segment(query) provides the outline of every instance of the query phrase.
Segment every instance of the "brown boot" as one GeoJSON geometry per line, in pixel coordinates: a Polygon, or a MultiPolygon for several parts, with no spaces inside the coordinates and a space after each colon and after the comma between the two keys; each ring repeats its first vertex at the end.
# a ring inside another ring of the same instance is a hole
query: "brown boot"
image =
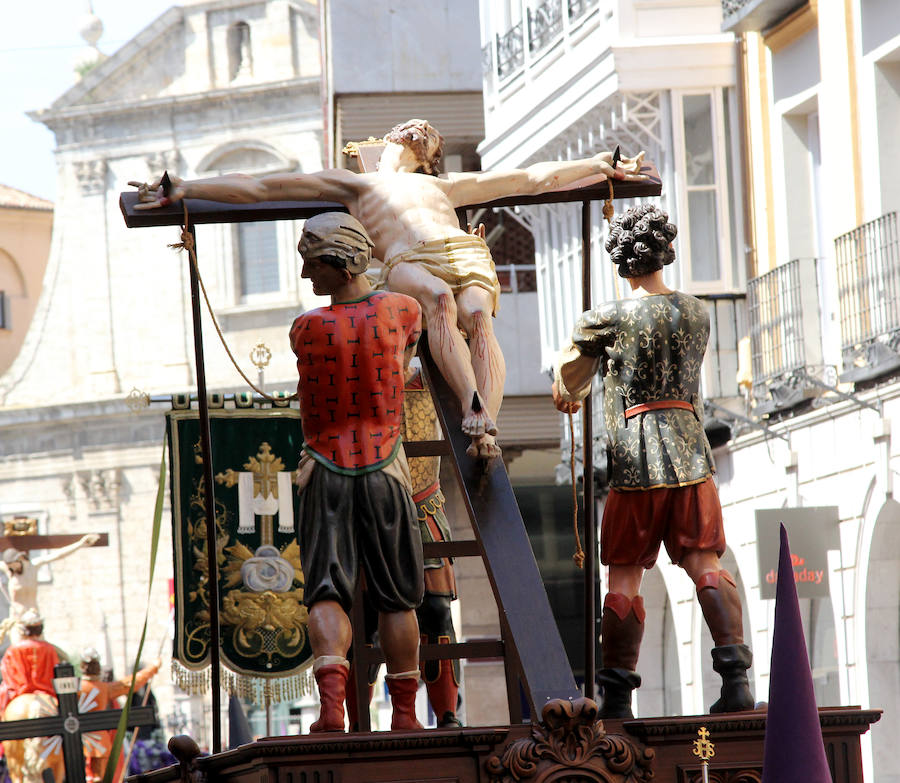
{"type": "Polygon", "coordinates": [[[752,663],[752,653],[747,645],[743,644],[716,646],[711,651],[713,662],[713,668],[722,678],[720,697],[709,709],[710,714],[749,711],[754,709],[755,701],[749,686],[747,671],[752,663]]]}
{"type": "Polygon", "coordinates": [[[388,674],[385,679],[391,697],[392,707],[391,731],[420,730],[424,727],[416,720],[415,703],[418,686],[418,676],[396,676],[388,674]]]}
{"type": "Polygon", "coordinates": [[[334,731],[344,732],[344,704],[346,693],[346,687],[349,675],[349,666],[340,663],[321,665],[314,673],[318,688],[320,701],[320,712],[319,719],[310,726],[310,733],[334,731]]]}
{"type": "Polygon", "coordinates": [[[622,594],[610,592],[605,597],[601,625],[601,658],[603,667],[598,673],[598,684],[604,699],[598,716],[602,718],[632,718],[631,693],[642,681],[635,671],[637,664],[644,627],[645,612],[642,597],[638,595],[631,599],[622,594]]]}
{"type": "Polygon", "coordinates": [[[719,646],[743,643],[741,604],[734,578],[727,570],[723,569],[717,572],[709,572],[702,575],[696,584],[697,595],[705,621],[710,631],[715,645],[719,646]]]}
{"type": "Polygon", "coordinates": [[[710,708],[710,714],[753,710],[755,703],[746,673],[752,662],[752,654],[749,647],[743,643],[741,603],[734,578],[726,569],[715,572],[706,573],[697,581],[697,593],[703,615],[714,641],[715,646],[712,650],[713,668],[722,678],[720,697],[710,708]]]}

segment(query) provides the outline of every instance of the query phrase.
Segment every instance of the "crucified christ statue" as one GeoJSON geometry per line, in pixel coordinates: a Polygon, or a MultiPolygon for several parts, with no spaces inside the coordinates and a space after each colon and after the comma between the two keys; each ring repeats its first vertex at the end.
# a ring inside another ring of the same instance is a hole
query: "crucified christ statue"
{"type": "Polygon", "coordinates": [[[7,586],[10,609],[8,618],[0,622],[0,642],[8,632],[14,643],[21,638],[21,632],[17,625],[20,618],[29,610],[37,611],[38,571],[42,566],[64,558],[84,547],[94,546],[101,537],[97,534],[87,534],[68,546],[53,550],[46,555],[31,560],[27,552],[11,547],[5,550],[0,561],[0,570],[7,578],[7,586]]]}
{"type": "Polygon", "coordinates": [[[376,172],[358,174],[341,168],[312,173],[279,174],[256,178],[238,173],[187,182],[171,176],[172,189],[166,195],[160,180],[150,184],[131,182],[139,188],[140,208],[160,207],[187,197],[232,203],[296,200],[301,201],[322,200],[342,203],[364,226],[375,244],[375,254],[385,265],[387,288],[414,297],[421,305],[432,356],[461,404],[463,432],[472,438],[471,456],[490,457],[498,456],[496,417],[501,407],[506,367],[490,321],[499,304],[500,287],[488,247],[480,237],[467,234],[459,225],[455,209],[510,196],[542,194],[599,173],[615,179],[644,180],[640,171],[643,153],[613,165],[610,151],[582,160],[537,163],[523,170],[453,173],[435,177],[443,146],[443,137],[425,120],[410,120],[388,132],[376,172]]]}

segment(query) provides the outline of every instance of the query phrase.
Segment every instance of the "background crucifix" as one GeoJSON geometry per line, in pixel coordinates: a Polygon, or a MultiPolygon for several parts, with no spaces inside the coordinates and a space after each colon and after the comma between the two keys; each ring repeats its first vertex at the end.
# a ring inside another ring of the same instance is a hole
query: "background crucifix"
{"type": "Polygon", "coordinates": [[[18,640],[17,620],[29,609],[37,611],[38,571],[43,566],[66,557],[86,546],[109,546],[109,537],[106,533],[41,535],[37,531],[37,520],[26,516],[17,516],[4,521],[3,535],[0,539],[0,549],[4,553],[0,562],[0,569],[7,578],[5,596],[9,603],[9,616],[0,623],[0,643],[8,633],[14,642],[18,640]],[[28,552],[35,550],[49,550],[47,554],[31,559],[28,552]]]}
{"type": "MultiPolygon", "coordinates": [[[[109,709],[83,713],[79,711],[79,684],[72,665],[67,662],[54,666],[54,685],[57,695],[59,709],[57,715],[23,720],[0,722],[0,740],[5,741],[26,739],[34,737],[60,736],[65,769],[65,783],[85,783],[85,761],[82,736],[90,732],[117,729],[123,710],[109,709]]],[[[127,728],[156,725],[157,719],[154,707],[142,706],[129,708],[127,728]]]]}

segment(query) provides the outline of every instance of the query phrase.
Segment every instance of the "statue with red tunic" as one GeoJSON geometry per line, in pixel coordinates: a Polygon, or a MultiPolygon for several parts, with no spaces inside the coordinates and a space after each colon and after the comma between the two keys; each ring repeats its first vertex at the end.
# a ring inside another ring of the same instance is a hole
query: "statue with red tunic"
{"type": "MultiPolygon", "coordinates": [[[[416,611],[421,644],[454,644],[457,640],[452,618],[451,602],[457,598],[456,580],[452,559],[444,556],[424,559],[424,598],[416,611]]],[[[413,492],[422,543],[451,541],[450,525],[444,510],[445,499],[440,484],[440,456],[422,456],[409,459],[413,492]]],[[[460,728],[462,724],[457,715],[460,675],[459,660],[428,660],[421,668],[430,705],[435,715],[438,728],[460,728]]],[[[429,389],[420,370],[410,367],[404,391],[402,434],[404,441],[434,440],[440,438],[440,427],[429,389]]],[[[366,644],[374,647],[378,640],[373,614],[367,595],[364,615],[366,644]]],[[[352,731],[357,729],[359,712],[354,688],[350,688],[347,695],[347,706],[352,731]]],[[[368,666],[368,699],[372,698],[380,664],[368,666]]]]}
{"type": "Polygon", "coordinates": [[[400,442],[406,371],[421,330],[421,312],[416,300],[403,294],[373,291],[364,273],[372,257],[372,242],[359,220],[342,213],[324,213],[306,221],[298,247],[303,259],[302,277],[311,280],[314,293],[331,297],[331,304],[303,314],[295,320],[289,335],[299,374],[298,394],[305,441],[296,479],[300,493],[298,537],[306,582],[304,600],[309,610],[309,636],[314,658],[313,668],[321,703],[320,717],[310,728],[311,732],[344,731],[344,704],[349,668],[347,657],[351,640],[349,613],[360,567],[365,575],[368,594],[378,612],[379,633],[387,667],[387,682],[393,706],[391,729],[421,729],[415,715],[415,696],[419,678],[418,653],[419,634],[415,611],[424,596],[422,546],[408,465],[400,442]]]}
{"type": "Polygon", "coordinates": [[[11,701],[20,695],[39,692],[57,698],[53,685],[54,667],[60,662],[56,648],[42,638],[44,622],[34,609],[26,611],[19,620],[22,636],[21,640],[10,646],[0,661],[0,675],[2,679],[0,686],[0,715],[4,712],[11,701]]]}

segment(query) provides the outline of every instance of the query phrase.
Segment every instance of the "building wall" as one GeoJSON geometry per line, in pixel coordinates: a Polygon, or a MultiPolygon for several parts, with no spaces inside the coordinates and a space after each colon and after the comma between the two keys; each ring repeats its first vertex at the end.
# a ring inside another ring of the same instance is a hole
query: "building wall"
{"type": "MultiPolygon", "coordinates": [[[[676,247],[680,264],[694,265],[690,205],[690,149],[685,97],[721,88],[715,100],[724,113],[716,135],[729,180],[718,203],[728,202],[728,237],[719,237],[728,273],[704,289],[691,267],[669,282],[699,293],[743,295],[744,281],[797,257],[818,258],[815,276],[804,285],[815,294],[809,316],[817,323],[819,361],[841,370],[840,297],[835,271],[834,238],[896,208],[894,118],[898,110],[896,25],[884,2],[818,3],[774,29],[744,35],[736,47],[717,32],[722,19],[699,3],[675,13],[674,4],[599,3],[597,17],[563,29],[558,42],[534,54],[525,49],[521,65],[502,76],[492,67],[486,79],[486,140],[480,147],[486,166],[522,165],[541,158],[576,158],[621,139],[648,138],[663,178],[663,204],[684,232],[676,247]],[[691,57],[679,57],[678,36],[694,37],[691,57]],[[578,47],[595,34],[598,38],[583,64],[578,47]],[[634,86],[658,92],[640,102],[634,86]],[[743,84],[733,70],[737,51],[743,84]]],[[[839,547],[829,553],[830,597],[802,602],[819,704],[863,704],[894,711],[899,700],[897,643],[898,589],[888,570],[894,567],[897,511],[891,488],[895,456],[888,420],[895,405],[896,383],[889,374],[879,385],[854,390],[882,413],[825,394],[821,401],[763,423],[790,443],[748,427],[716,453],[728,544],[722,563],[736,574],[745,609],[745,637],[756,652],[751,684],[758,699],[766,700],[774,602],[760,598],[756,509],[835,504],[839,509],[839,547]]],[[[664,558],[643,583],[649,623],[640,663],[644,684],[635,697],[640,715],[702,713],[714,699],[717,685],[709,663],[709,639],[689,580],[664,558]]],[[[579,310],[578,208],[552,207],[527,212],[536,238],[544,365],[579,310]]],[[[867,778],[896,780],[890,740],[897,728],[885,717],[865,739],[867,778]]],[[[498,50],[495,35],[513,29],[533,4],[483,4],[483,41],[494,58],[498,50]]],[[[617,297],[616,282],[601,263],[603,231],[598,212],[593,212],[594,301],[617,297]]],[[[730,332],[731,354],[708,353],[716,377],[726,361],[732,372],[744,324],[730,332]]],[[[749,414],[733,385],[729,395],[736,411],[749,414]]]]}
{"type": "Polygon", "coordinates": [[[478,43],[478,6],[476,0],[440,0],[417,4],[413,11],[409,4],[395,0],[373,0],[364,4],[347,0],[329,0],[330,60],[332,87],[334,94],[364,93],[481,92],[478,43]]]}
{"type": "Polygon", "coordinates": [[[32,319],[41,289],[49,251],[53,216],[52,203],[16,192],[17,197],[25,197],[34,205],[28,208],[18,208],[5,203],[4,194],[11,189],[0,187],[0,289],[3,293],[5,326],[0,327],[0,374],[10,366],[21,346],[32,319]]]}
{"type": "MultiPolygon", "coordinates": [[[[813,297],[801,307],[803,330],[812,324],[820,360],[808,363],[795,382],[803,386],[805,373],[834,388],[833,392],[811,383],[807,392],[816,399],[775,410],[768,425],[789,441],[746,434],[728,444],[719,457],[721,493],[728,529],[751,530],[754,509],[835,504],[839,509],[839,549],[829,553],[830,597],[808,611],[807,639],[818,697],[884,709],[884,716],[863,739],[866,779],[900,781],[892,740],[898,731],[894,715],[900,702],[897,618],[900,613],[900,589],[894,577],[898,520],[893,493],[896,453],[890,422],[897,404],[896,345],[897,319],[891,315],[894,298],[888,285],[900,272],[900,245],[887,231],[898,205],[895,180],[900,154],[893,139],[898,108],[896,64],[900,58],[900,22],[881,0],[856,0],[845,3],[811,3],[768,29],[744,32],[742,67],[745,78],[750,239],[755,260],[749,276],[787,269],[796,259],[815,258],[815,276],[807,285],[813,297]]],[[[739,542],[751,554],[745,574],[759,690],[766,685],[772,602],[759,600],[754,581],[753,535],[739,542]]]]}

